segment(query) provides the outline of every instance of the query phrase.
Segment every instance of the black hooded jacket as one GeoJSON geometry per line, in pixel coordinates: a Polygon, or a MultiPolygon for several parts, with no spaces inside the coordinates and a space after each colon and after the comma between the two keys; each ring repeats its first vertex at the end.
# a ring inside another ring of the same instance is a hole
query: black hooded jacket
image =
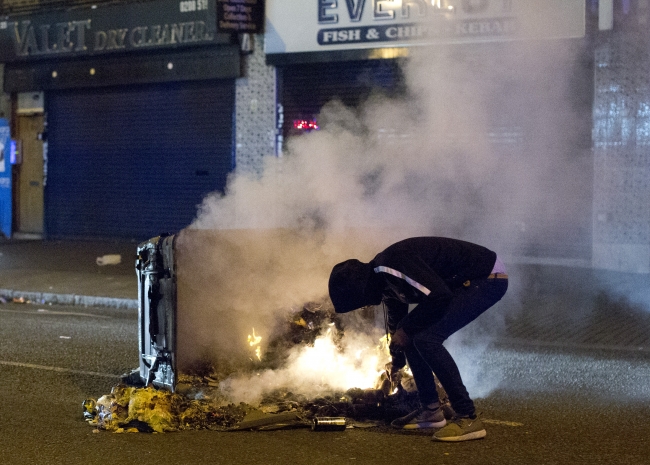
{"type": "Polygon", "coordinates": [[[391,333],[395,331],[399,322],[407,335],[411,336],[431,325],[444,316],[455,289],[461,288],[466,281],[486,277],[492,272],[496,259],[496,253],[482,246],[455,239],[439,237],[414,237],[397,242],[375,256],[370,263],[377,279],[373,279],[382,290],[382,299],[388,309],[388,325],[391,333]],[[409,304],[418,304],[409,314],[408,309],[409,304]]]}

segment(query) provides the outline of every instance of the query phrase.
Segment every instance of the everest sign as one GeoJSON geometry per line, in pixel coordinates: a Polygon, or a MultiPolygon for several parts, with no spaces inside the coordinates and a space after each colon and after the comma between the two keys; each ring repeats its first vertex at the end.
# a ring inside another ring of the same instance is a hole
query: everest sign
{"type": "Polygon", "coordinates": [[[524,39],[573,38],[585,36],[585,0],[456,0],[300,0],[274,0],[266,3],[266,54],[391,47],[441,43],[464,43],[524,39]]]}

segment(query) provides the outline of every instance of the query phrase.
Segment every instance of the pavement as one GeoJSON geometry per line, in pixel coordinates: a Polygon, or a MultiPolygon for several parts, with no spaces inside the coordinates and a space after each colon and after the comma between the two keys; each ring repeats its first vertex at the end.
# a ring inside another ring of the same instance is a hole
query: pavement
{"type": "Polygon", "coordinates": [[[111,307],[121,310],[94,308],[80,311],[61,305],[58,309],[9,303],[0,306],[0,438],[1,464],[58,464],[131,463],[134,457],[163,457],[167,464],[329,464],[334,463],[393,464],[397,458],[414,465],[429,463],[462,464],[632,464],[647,463],[650,455],[650,402],[650,313],[642,295],[648,291],[649,276],[597,272],[583,268],[527,264],[523,266],[507,262],[511,285],[504,299],[461,332],[464,339],[495,335],[498,344],[487,347],[458,346],[449,348],[462,366],[469,370],[465,380],[488,427],[488,439],[464,444],[431,443],[430,432],[407,433],[386,427],[348,429],[344,432],[316,433],[308,429],[229,433],[195,431],[178,434],[95,434],[81,416],[82,399],[101,397],[112,389],[120,375],[138,364],[137,283],[134,266],[137,244],[128,242],[18,241],[0,241],[0,294],[9,299],[25,297],[46,304],[69,300],[72,306],[111,307]],[[98,266],[97,257],[120,253],[121,263],[98,266]]]}
{"type": "MultiPolygon", "coordinates": [[[[648,275],[593,270],[589,268],[538,264],[518,264],[506,263],[510,277],[509,289],[504,299],[461,332],[464,338],[494,342],[570,348],[623,350],[650,354],[650,279],[648,275]]],[[[138,242],[128,241],[74,241],[12,240],[0,239],[0,295],[6,300],[28,300],[36,303],[106,307],[136,313],[138,308],[138,289],[135,267],[138,242]],[[101,257],[120,255],[119,263],[101,265],[101,257]]]]}
{"type": "Polygon", "coordinates": [[[107,307],[136,311],[138,307],[138,290],[135,266],[138,243],[127,241],[55,241],[33,240],[5,240],[0,240],[0,295],[7,299],[21,299],[47,304],[57,304],[107,307]],[[99,265],[105,255],[120,255],[119,263],[99,265]]]}
{"type": "Polygon", "coordinates": [[[17,304],[0,305],[0,396],[3,400],[0,415],[2,463],[21,464],[49,463],[58,464],[126,463],[136,456],[165,456],[165,463],[322,464],[338,463],[381,464],[395,463],[395,456],[413,464],[440,463],[603,464],[647,463],[649,430],[650,312],[646,296],[650,291],[649,276],[595,271],[577,267],[506,263],[511,286],[503,300],[458,334],[471,342],[483,337],[497,345],[475,351],[464,345],[449,348],[470,371],[467,385],[497,387],[488,395],[477,394],[477,406],[487,415],[488,439],[461,446],[432,443],[426,433],[408,434],[387,428],[355,428],[340,432],[318,434],[306,429],[226,434],[198,431],[175,435],[96,434],[80,417],[82,399],[106,394],[116,382],[117,375],[137,365],[137,285],[135,266],[137,243],[113,241],[54,241],[0,240],[0,294],[7,300],[24,298],[34,302],[112,308],[117,310],[92,309],[80,312],[60,306],[61,311],[43,311],[17,304]],[[97,265],[98,256],[121,254],[120,264],[97,265]]]}

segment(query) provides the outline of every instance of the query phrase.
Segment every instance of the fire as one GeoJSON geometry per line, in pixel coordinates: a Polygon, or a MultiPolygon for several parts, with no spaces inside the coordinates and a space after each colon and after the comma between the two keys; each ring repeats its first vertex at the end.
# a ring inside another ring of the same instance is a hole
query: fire
{"type": "Polygon", "coordinates": [[[255,347],[254,351],[257,358],[257,359],[261,361],[261,348],[260,344],[262,339],[262,337],[255,334],[255,330],[253,326],[252,331],[252,335],[248,334],[248,342],[251,347],[255,347]]]}
{"type": "Polygon", "coordinates": [[[386,334],[380,338],[378,347],[377,347],[379,351],[387,356],[390,356],[390,352],[389,348],[390,344],[390,336],[388,333],[386,334]]]}
{"type": "Polygon", "coordinates": [[[291,370],[309,377],[319,385],[328,385],[335,388],[344,389],[355,387],[365,388],[374,386],[378,377],[381,373],[383,354],[378,352],[363,335],[346,335],[340,346],[336,341],[331,327],[325,333],[316,339],[313,345],[305,347],[292,358],[291,370]]]}
{"type": "MultiPolygon", "coordinates": [[[[378,381],[385,371],[385,364],[391,359],[384,351],[379,349],[377,341],[380,337],[348,330],[341,339],[333,324],[310,344],[297,346],[291,350],[283,367],[272,369],[267,369],[246,375],[240,374],[224,380],[220,385],[223,393],[233,402],[255,403],[261,400],[263,393],[279,389],[289,389],[292,393],[311,396],[334,391],[346,391],[351,388],[371,389],[376,387],[378,381]]],[[[254,334],[249,337],[249,344],[254,343],[251,347],[259,348],[258,336],[254,334]]]]}

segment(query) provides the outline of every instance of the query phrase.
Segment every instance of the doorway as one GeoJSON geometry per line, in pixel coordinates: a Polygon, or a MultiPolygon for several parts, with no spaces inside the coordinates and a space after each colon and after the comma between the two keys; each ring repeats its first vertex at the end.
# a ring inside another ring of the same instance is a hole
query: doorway
{"type": "Polygon", "coordinates": [[[17,115],[15,128],[16,132],[15,138],[20,142],[20,163],[17,163],[17,172],[15,182],[15,232],[19,234],[42,236],[43,232],[44,204],[44,192],[43,188],[44,178],[44,145],[40,136],[44,131],[44,114],[33,114],[31,115],[17,115]]]}

